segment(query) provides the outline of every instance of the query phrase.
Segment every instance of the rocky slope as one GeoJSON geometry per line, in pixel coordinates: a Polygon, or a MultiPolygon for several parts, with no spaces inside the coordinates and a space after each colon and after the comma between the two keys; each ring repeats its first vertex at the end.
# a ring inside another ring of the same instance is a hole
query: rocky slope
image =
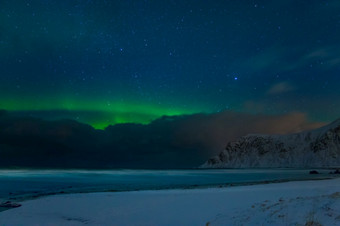
{"type": "Polygon", "coordinates": [[[267,135],[253,134],[242,137],[236,141],[228,143],[225,149],[219,155],[212,158],[202,165],[201,168],[245,168],[278,167],[340,167],[340,119],[328,125],[315,130],[305,131],[300,133],[284,135],[267,135]]]}

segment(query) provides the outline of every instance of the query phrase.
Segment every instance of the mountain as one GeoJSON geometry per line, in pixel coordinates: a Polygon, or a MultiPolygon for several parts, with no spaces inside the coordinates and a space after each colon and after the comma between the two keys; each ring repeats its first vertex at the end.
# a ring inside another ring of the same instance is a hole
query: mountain
{"type": "Polygon", "coordinates": [[[293,134],[283,135],[273,135],[251,134],[240,138],[234,142],[229,142],[224,150],[218,155],[210,159],[201,166],[201,168],[251,168],[282,167],[336,167],[340,166],[340,118],[334,122],[326,126],[313,130],[293,134]]]}

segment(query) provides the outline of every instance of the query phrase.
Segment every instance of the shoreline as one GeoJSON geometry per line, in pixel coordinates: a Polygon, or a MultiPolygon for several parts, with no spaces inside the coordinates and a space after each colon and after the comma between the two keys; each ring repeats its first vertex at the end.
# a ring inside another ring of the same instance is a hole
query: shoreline
{"type": "MultiPolygon", "coordinates": [[[[273,180],[254,182],[227,183],[223,184],[201,185],[196,185],[180,187],[174,187],[155,189],[144,189],[122,190],[110,190],[112,189],[104,190],[87,190],[69,191],[59,190],[61,191],[43,193],[39,194],[40,193],[32,193],[10,197],[1,201],[2,202],[9,201],[13,203],[19,203],[34,200],[51,196],[66,195],[81,194],[104,193],[117,193],[138,192],[142,192],[165,191],[175,191],[177,190],[182,191],[195,190],[216,189],[220,189],[234,187],[243,187],[260,185],[264,185],[277,184],[291,182],[315,181],[332,180],[340,178],[340,175],[334,175],[330,177],[320,178],[311,178],[291,179],[273,180]]],[[[0,207],[0,213],[14,208],[8,207],[10,208],[4,207],[0,207]]]]}
{"type": "MultiPolygon", "coordinates": [[[[23,197],[19,196],[20,197],[13,197],[6,199],[2,200],[1,203],[4,202],[9,201],[12,203],[19,204],[23,202],[29,201],[52,196],[65,195],[89,194],[100,193],[116,193],[137,192],[141,192],[164,191],[180,191],[197,190],[216,189],[220,189],[234,187],[240,187],[262,185],[277,184],[291,182],[315,181],[331,180],[335,179],[340,178],[340,176],[332,176],[334,177],[320,178],[290,179],[276,180],[253,182],[227,183],[227,184],[203,185],[183,187],[172,188],[158,189],[151,189],[141,190],[137,189],[133,190],[126,190],[122,191],[116,190],[95,190],[73,191],[65,191],[53,192],[41,194],[28,194],[23,197]]],[[[0,207],[0,213],[6,211],[13,209],[13,207],[5,207],[0,207]]],[[[21,208],[19,207],[14,207],[15,208],[21,208]]]]}
{"type": "Polygon", "coordinates": [[[204,225],[208,223],[212,225],[232,225],[239,224],[254,225],[258,224],[271,225],[286,225],[286,222],[304,224],[312,218],[326,225],[335,225],[340,223],[340,181],[340,177],[326,180],[291,181],[289,182],[215,188],[162,190],[157,190],[122,192],[109,192],[87,193],[53,195],[23,202],[23,206],[0,213],[0,222],[4,222],[3,225],[13,225],[25,222],[25,225],[44,224],[48,222],[66,225],[81,225],[85,223],[89,225],[105,225],[109,222],[118,225],[129,225],[133,224],[144,225],[204,225]]]}

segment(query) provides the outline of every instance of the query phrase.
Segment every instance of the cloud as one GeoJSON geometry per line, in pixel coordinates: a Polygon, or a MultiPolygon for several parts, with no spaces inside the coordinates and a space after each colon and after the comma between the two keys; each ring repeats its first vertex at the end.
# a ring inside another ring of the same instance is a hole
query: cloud
{"type": "Polygon", "coordinates": [[[281,48],[283,47],[272,46],[268,48],[259,53],[241,60],[241,61],[236,62],[235,66],[236,65],[243,65],[242,67],[255,72],[276,68],[282,68],[282,67],[284,63],[285,65],[284,60],[289,53],[290,52],[286,49],[281,48]]]}
{"type": "Polygon", "coordinates": [[[267,92],[267,94],[272,95],[280,94],[292,91],[296,89],[293,85],[288,82],[279,82],[281,83],[277,83],[272,86],[267,92]]]}
{"type": "Polygon", "coordinates": [[[143,123],[152,121],[152,119],[158,118],[157,115],[141,112],[127,112],[111,111],[89,110],[20,110],[18,111],[10,111],[11,115],[18,117],[29,117],[38,118],[46,120],[55,120],[70,119],[75,120],[82,123],[89,124],[98,129],[103,129],[110,123],[114,124],[121,123],[126,121],[131,122],[143,122],[143,123]]]}
{"type": "Polygon", "coordinates": [[[59,168],[175,168],[196,167],[223,149],[228,142],[250,133],[286,134],[319,127],[324,124],[309,122],[305,114],[299,113],[272,116],[266,115],[257,115],[227,111],[213,114],[199,114],[176,116],[164,116],[146,125],[129,123],[110,126],[103,130],[96,130],[90,126],[71,120],[48,121],[35,118],[26,118],[16,117],[4,113],[0,118],[0,167],[36,167],[59,168]]]}
{"type": "Polygon", "coordinates": [[[207,150],[210,152],[218,152],[223,149],[227,142],[235,140],[240,137],[250,133],[279,134],[285,134],[298,132],[309,129],[317,128],[325,124],[322,123],[313,123],[309,122],[305,114],[301,113],[293,113],[282,115],[256,115],[243,113],[239,113],[227,111],[213,114],[200,114],[194,115],[186,119],[176,129],[176,140],[179,146],[186,146],[195,145],[207,150]]]}
{"type": "Polygon", "coordinates": [[[330,68],[335,67],[340,65],[340,59],[339,55],[340,47],[339,45],[331,45],[333,46],[328,46],[316,49],[307,54],[303,57],[302,62],[307,61],[305,62],[309,62],[317,60],[321,62],[324,68],[330,68]]]}
{"type": "Polygon", "coordinates": [[[339,66],[340,64],[340,57],[336,58],[333,58],[327,61],[328,65],[331,66],[339,66]]]}
{"type": "Polygon", "coordinates": [[[310,58],[320,58],[329,57],[330,55],[329,49],[327,48],[322,48],[314,50],[306,55],[305,58],[309,59],[310,58]]]}
{"type": "Polygon", "coordinates": [[[242,65],[242,68],[246,68],[251,71],[255,73],[261,73],[265,72],[274,73],[280,73],[294,71],[308,67],[312,66],[316,67],[321,70],[326,70],[331,69],[340,65],[339,55],[340,49],[340,45],[330,45],[308,50],[304,49],[303,46],[292,48],[285,48],[279,47],[274,45],[265,49],[259,53],[252,56],[248,56],[241,60],[235,62],[233,66],[236,67],[242,65]]]}

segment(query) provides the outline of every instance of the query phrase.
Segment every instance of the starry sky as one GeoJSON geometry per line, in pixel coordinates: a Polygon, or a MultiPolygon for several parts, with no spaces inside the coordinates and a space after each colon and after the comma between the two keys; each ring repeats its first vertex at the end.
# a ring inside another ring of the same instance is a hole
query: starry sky
{"type": "Polygon", "coordinates": [[[68,118],[89,124],[97,128],[104,128],[108,125],[128,122],[147,123],[163,115],[175,115],[229,111],[255,114],[259,113],[272,115],[299,112],[307,114],[310,120],[327,122],[340,118],[340,2],[336,0],[286,0],[282,1],[230,0],[221,1],[173,0],[135,0],[96,0],[0,0],[0,108],[19,114],[27,114],[49,119],[68,118]]]}

